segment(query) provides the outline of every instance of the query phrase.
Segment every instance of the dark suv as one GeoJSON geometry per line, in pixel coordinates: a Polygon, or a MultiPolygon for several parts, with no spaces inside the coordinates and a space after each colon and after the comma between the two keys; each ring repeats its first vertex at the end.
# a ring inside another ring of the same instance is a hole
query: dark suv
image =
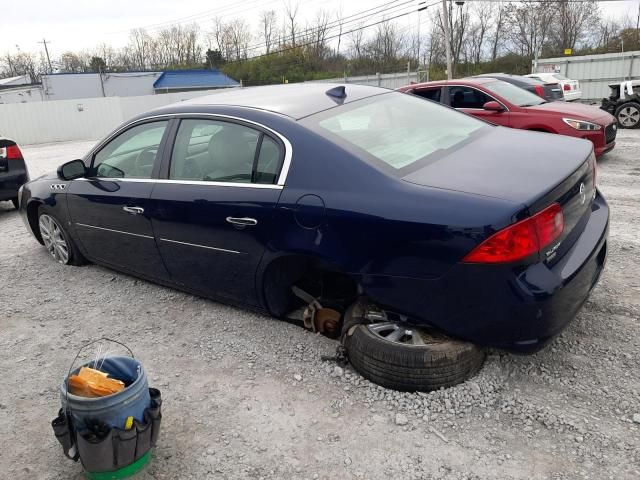
{"type": "Polygon", "coordinates": [[[18,208],[18,192],[21,186],[29,181],[28,171],[22,153],[17,144],[13,141],[5,138],[0,135],[0,201],[11,200],[16,208],[18,208]]]}
{"type": "Polygon", "coordinates": [[[548,83],[539,80],[518,75],[513,75],[501,73],[496,73],[494,74],[484,74],[478,75],[472,78],[492,78],[500,80],[522,88],[535,94],[549,102],[554,101],[565,101],[562,87],[557,83],[548,83]]]}

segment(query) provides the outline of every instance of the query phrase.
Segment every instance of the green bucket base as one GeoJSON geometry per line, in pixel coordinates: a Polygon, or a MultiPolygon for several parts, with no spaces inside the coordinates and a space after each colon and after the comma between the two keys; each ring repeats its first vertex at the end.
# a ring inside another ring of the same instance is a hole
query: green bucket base
{"type": "Polygon", "coordinates": [[[85,476],[90,480],[117,480],[129,477],[139,472],[151,460],[151,449],[149,451],[133,463],[116,471],[106,472],[85,472],[85,476]]]}

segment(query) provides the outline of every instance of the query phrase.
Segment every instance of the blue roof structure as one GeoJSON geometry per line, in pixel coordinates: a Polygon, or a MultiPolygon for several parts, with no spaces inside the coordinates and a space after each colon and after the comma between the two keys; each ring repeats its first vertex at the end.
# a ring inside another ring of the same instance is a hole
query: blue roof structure
{"type": "Polygon", "coordinates": [[[166,71],[153,83],[153,89],[159,90],[203,89],[208,88],[214,88],[237,87],[241,84],[215,68],[210,70],[176,70],[166,71]]]}

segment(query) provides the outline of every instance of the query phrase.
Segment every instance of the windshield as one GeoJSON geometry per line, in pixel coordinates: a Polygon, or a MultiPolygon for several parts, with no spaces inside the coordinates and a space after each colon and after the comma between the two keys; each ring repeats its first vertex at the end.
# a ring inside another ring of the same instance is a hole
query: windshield
{"type": "Polygon", "coordinates": [[[540,97],[521,88],[502,81],[494,81],[496,82],[485,83],[483,86],[495,94],[500,96],[512,104],[523,107],[539,105],[547,102],[540,97]]]}
{"type": "Polygon", "coordinates": [[[403,173],[436,151],[446,151],[467,140],[476,132],[484,128],[492,128],[486,123],[433,102],[407,94],[391,93],[376,96],[322,112],[307,118],[304,122],[315,130],[340,144],[357,148],[359,152],[366,151],[365,159],[370,156],[399,173],[403,173]]]}

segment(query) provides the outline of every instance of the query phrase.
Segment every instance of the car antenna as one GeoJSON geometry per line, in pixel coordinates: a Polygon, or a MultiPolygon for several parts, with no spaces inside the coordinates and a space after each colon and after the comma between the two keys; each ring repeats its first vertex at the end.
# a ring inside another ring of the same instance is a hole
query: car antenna
{"type": "Polygon", "coordinates": [[[337,103],[342,104],[347,95],[346,94],[346,88],[343,84],[342,86],[337,86],[330,89],[325,92],[325,94],[333,99],[337,103]]]}

